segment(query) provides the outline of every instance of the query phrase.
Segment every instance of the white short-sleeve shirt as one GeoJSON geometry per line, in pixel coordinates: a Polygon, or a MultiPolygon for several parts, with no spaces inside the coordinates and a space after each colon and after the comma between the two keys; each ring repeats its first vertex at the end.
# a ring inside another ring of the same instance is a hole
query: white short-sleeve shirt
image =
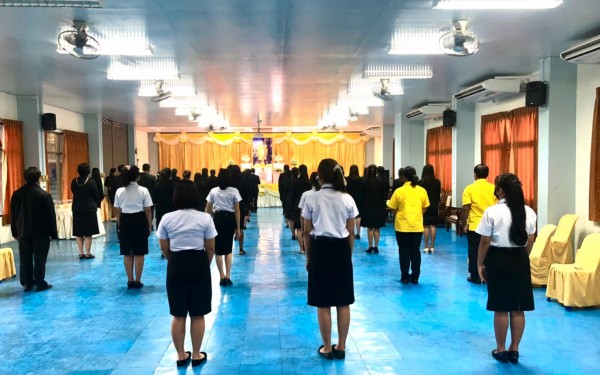
{"type": "Polygon", "coordinates": [[[174,252],[189,250],[204,250],[204,240],[215,238],[217,235],[213,220],[209,214],[191,209],[183,209],[165,214],[162,218],[156,232],[157,238],[165,240],[170,239],[170,250],[174,252]]]}
{"type": "MultiPolygon", "coordinates": [[[[485,211],[476,232],[481,235],[491,237],[490,245],[497,247],[520,247],[510,240],[510,228],[512,221],[510,210],[504,199],[502,199],[495,205],[488,207],[485,211]]],[[[534,211],[529,206],[525,206],[526,220],[525,224],[527,233],[532,234],[536,232],[536,223],[537,217],[534,211]]]]}
{"type": "Polygon", "coordinates": [[[303,193],[302,194],[299,202],[298,207],[301,211],[304,209],[304,205],[308,196],[317,190],[314,187],[310,190],[306,191],[303,193]]]}
{"type": "Polygon", "coordinates": [[[332,188],[330,184],[324,184],[320,190],[314,192],[307,197],[302,210],[302,217],[311,220],[313,224],[313,228],[310,234],[314,236],[325,236],[337,238],[344,238],[348,237],[349,233],[346,228],[346,221],[358,215],[358,210],[353,198],[348,194],[337,191],[332,188]]]}
{"type": "Polygon", "coordinates": [[[229,187],[223,190],[218,187],[214,187],[209,193],[207,197],[207,202],[213,204],[213,208],[214,212],[221,211],[235,212],[234,204],[243,200],[237,188],[229,187]]]}
{"type": "Polygon", "coordinates": [[[122,213],[128,214],[141,212],[147,207],[151,207],[153,204],[150,194],[147,188],[140,186],[135,182],[132,182],[124,187],[119,188],[116,192],[114,207],[120,208],[122,213]]]}

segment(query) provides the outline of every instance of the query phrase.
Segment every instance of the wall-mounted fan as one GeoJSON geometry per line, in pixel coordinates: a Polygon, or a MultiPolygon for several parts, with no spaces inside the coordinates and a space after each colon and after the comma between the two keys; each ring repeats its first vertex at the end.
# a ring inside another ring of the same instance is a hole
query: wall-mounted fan
{"type": "Polygon", "coordinates": [[[97,40],[92,36],[88,34],[88,27],[85,21],[75,20],[73,23],[73,29],[64,31],[59,34],[57,39],[59,47],[72,56],[83,59],[96,59],[99,55],[100,46],[97,40]]]}
{"type": "Polygon", "coordinates": [[[352,108],[349,108],[348,120],[351,121],[357,121],[359,117],[359,113],[355,111],[354,112],[352,108]]]}
{"type": "Polygon", "coordinates": [[[473,54],[477,52],[479,48],[479,39],[474,33],[469,30],[469,24],[467,20],[460,20],[455,22],[451,29],[440,37],[440,46],[443,50],[445,54],[453,56],[465,56],[473,54]]]}
{"type": "Polygon", "coordinates": [[[154,102],[160,102],[171,97],[173,92],[169,91],[164,91],[163,87],[164,83],[162,80],[159,80],[155,82],[157,95],[153,97],[151,97],[151,101],[154,102]]]}
{"type": "Polygon", "coordinates": [[[373,95],[385,101],[391,101],[392,99],[392,95],[390,91],[388,86],[389,84],[389,79],[381,79],[381,85],[380,89],[373,92],[373,95]]]}
{"type": "Polygon", "coordinates": [[[201,115],[201,114],[196,112],[195,109],[193,109],[190,112],[189,116],[188,114],[188,122],[193,122],[198,121],[198,120],[201,115]]]}

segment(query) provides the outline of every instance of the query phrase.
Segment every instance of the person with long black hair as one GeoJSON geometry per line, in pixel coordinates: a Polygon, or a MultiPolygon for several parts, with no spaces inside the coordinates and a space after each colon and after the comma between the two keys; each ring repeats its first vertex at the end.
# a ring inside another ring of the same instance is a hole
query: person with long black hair
{"type": "Polygon", "coordinates": [[[103,186],[102,179],[99,168],[95,167],[91,169],[91,179],[95,182],[98,192],[99,195],[98,208],[101,208],[101,204],[103,199],[104,199],[104,190],[103,186]]]}
{"type": "Polygon", "coordinates": [[[358,210],[353,199],[346,191],[343,171],[334,159],[324,159],[319,163],[318,170],[319,180],[322,184],[321,189],[312,193],[307,197],[302,211],[308,280],[308,305],[317,307],[319,327],[323,343],[318,350],[318,354],[325,359],[345,358],[346,341],[350,323],[350,305],[354,303],[353,273],[352,256],[354,245],[354,225],[358,210]],[[337,311],[338,345],[332,345],[331,340],[332,321],[331,309],[334,305],[337,311]]]}
{"type": "Polygon", "coordinates": [[[286,220],[287,226],[285,227],[289,227],[291,231],[291,240],[296,240],[297,239],[294,227],[294,223],[293,212],[294,208],[289,206],[292,205],[293,207],[293,201],[290,201],[290,197],[292,193],[292,188],[298,179],[299,174],[299,170],[297,167],[293,167],[290,172],[291,177],[286,182],[286,198],[283,203],[284,209],[284,215],[286,220]]]}
{"type": "Polygon", "coordinates": [[[238,238],[241,234],[240,221],[241,223],[240,204],[242,198],[238,190],[232,186],[232,178],[230,170],[226,169],[221,169],[218,176],[218,180],[219,186],[212,189],[207,196],[207,203],[206,212],[212,215],[218,234],[215,241],[216,262],[220,277],[220,286],[229,286],[233,285],[231,278],[232,255],[233,241],[234,235],[238,238]],[[223,266],[223,257],[225,258],[223,266]]]}
{"type": "Polygon", "coordinates": [[[436,226],[439,221],[438,216],[438,212],[441,194],[441,181],[435,177],[434,168],[431,164],[426,164],[423,168],[421,178],[418,184],[426,190],[430,204],[423,216],[424,234],[424,253],[429,253],[433,254],[435,252],[436,226]]]}
{"type": "Polygon", "coordinates": [[[494,329],[497,347],[492,352],[492,357],[503,363],[510,362],[516,364],[519,359],[519,345],[525,329],[525,311],[534,311],[534,306],[529,259],[529,255],[533,245],[537,218],[535,212],[525,204],[521,183],[516,175],[506,172],[495,179],[495,195],[499,200],[498,204],[487,208],[476,231],[481,237],[479,244],[477,265],[480,279],[487,283],[488,295],[487,310],[494,311],[494,329]],[[507,351],[505,344],[509,325],[511,333],[511,343],[507,351]]]}
{"type": "Polygon", "coordinates": [[[292,219],[293,224],[292,224],[300,249],[300,253],[304,253],[304,246],[302,237],[301,226],[300,208],[299,207],[300,200],[304,192],[311,190],[312,186],[309,180],[307,169],[306,165],[303,164],[298,167],[298,178],[293,183],[289,194],[288,194],[286,206],[288,209],[288,214],[292,219]]]}
{"type": "Polygon", "coordinates": [[[385,226],[386,214],[386,204],[388,188],[377,175],[377,167],[371,164],[367,169],[366,179],[363,181],[362,196],[362,202],[361,206],[362,210],[361,226],[367,228],[368,249],[365,251],[368,253],[379,253],[378,247],[380,236],[380,228],[385,226]]]}
{"type": "Polygon", "coordinates": [[[389,200],[388,204],[395,216],[395,222],[394,224],[399,252],[399,256],[401,275],[401,283],[406,284],[410,283],[417,284],[420,276],[421,254],[419,249],[424,229],[423,224],[423,215],[430,204],[426,190],[417,184],[419,180],[415,168],[411,166],[404,167],[404,176],[405,182],[403,186],[397,189],[389,200]]]}
{"type": "Polygon", "coordinates": [[[96,257],[91,252],[92,240],[92,236],[99,233],[99,227],[97,213],[101,201],[96,182],[90,178],[90,166],[86,163],[80,163],[77,168],[79,176],[71,181],[71,191],[73,195],[72,211],[73,217],[73,235],[76,239],[80,260],[87,259],[92,259],[96,257]]]}
{"type": "Polygon", "coordinates": [[[157,183],[152,192],[152,199],[155,206],[156,222],[156,227],[158,227],[163,216],[167,213],[174,211],[173,200],[173,195],[175,184],[171,178],[171,168],[165,168],[160,171],[157,183]]]}
{"type": "Polygon", "coordinates": [[[117,190],[115,198],[115,207],[117,220],[119,231],[120,254],[124,256],[124,265],[128,280],[127,285],[129,289],[138,289],[144,286],[141,280],[144,264],[145,255],[148,254],[148,238],[152,230],[152,218],[151,207],[153,204],[149,191],[144,187],[138,185],[139,175],[139,168],[134,165],[124,167],[122,176],[125,186],[117,190]]]}
{"type": "Polygon", "coordinates": [[[349,172],[349,174],[346,178],[347,186],[347,190],[354,200],[358,208],[359,213],[355,220],[356,232],[355,239],[360,239],[361,225],[361,215],[360,213],[362,209],[361,205],[363,198],[363,179],[360,177],[358,167],[357,165],[351,165],[349,172]]]}

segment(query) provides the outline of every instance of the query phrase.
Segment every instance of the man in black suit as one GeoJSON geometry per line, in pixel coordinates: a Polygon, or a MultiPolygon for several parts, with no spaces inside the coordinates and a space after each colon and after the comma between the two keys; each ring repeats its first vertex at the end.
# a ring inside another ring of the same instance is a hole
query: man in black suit
{"type": "Polygon", "coordinates": [[[41,173],[37,167],[29,167],[23,172],[26,184],[14,192],[11,198],[10,207],[11,228],[12,236],[19,242],[20,276],[20,282],[26,292],[33,290],[40,292],[53,287],[45,281],[45,268],[51,239],[58,239],[55,210],[51,195],[42,189],[39,185],[41,173]]]}
{"type": "Polygon", "coordinates": [[[261,183],[260,177],[259,176],[255,174],[255,169],[251,167],[250,172],[250,179],[253,202],[252,203],[252,212],[257,212],[257,203],[259,192],[259,186],[261,183]]]}
{"type": "MultiPolygon", "coordinates": [[[[150,168],[151,168],[150,164],[146,163],[142,167],[142,171],[139,175],[138,185],[147,188],[151,195],[157,182],[156,177],[150,173],[150,168]]],[[[153,218],[154,216],[154,206],[151,206],[151,212],[153,218]]]]}

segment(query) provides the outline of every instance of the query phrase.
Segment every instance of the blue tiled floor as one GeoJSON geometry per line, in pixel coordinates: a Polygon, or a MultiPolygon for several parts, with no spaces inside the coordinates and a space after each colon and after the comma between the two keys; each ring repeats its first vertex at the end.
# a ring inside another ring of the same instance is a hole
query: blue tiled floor
{"type": "Polygon", "coordinates": [[[316,353],[320,340],[315,310],[305,305],[306,276],[304,259],[281,220],[280,209],[261,209],[246,230],[246,257],[235,256],[232,275],[233,287],[218,287],[218,274],[213,266],[213,312],[206,317],[207,327],[203,347],[210,359],[201,369],[176,370],[175,352],[170,339],[170,320],[164,284],[166,262],[160,259],[156,238],[151,236],[151,254],[147,257],[143,280],[146,286],[140,290],[128,290],[112,222],[107,224],[108,235],[94,240],[95,260],[79,262],[74,241],[53,242],[47,269],[47,278],[55,288],[43,293],[24,293],[16,278],[0,283],[0,374],[178,374],[191,373],[214,374],[455,374],[552,374],[600,374],[600,309],[586,309],[569,312],[555,302],[547,302],[543,290],[535,290],[536,311],[528,314],[527,327],[521,347],[521,365],[499,364],[489,354],[495,344],[490,313],[485,310],[486,288],[466,283],[466,240],[440,229],[435,255],[423,254],[422,275],[418,287],[399,284],[398,258],[393,230],[389,225],[382,232],[379,255],[365,254],[366,239],[357,241],[354,255],[356,303],[352,307],[352,320],[345,361],[322,361],[316,353]]]}

